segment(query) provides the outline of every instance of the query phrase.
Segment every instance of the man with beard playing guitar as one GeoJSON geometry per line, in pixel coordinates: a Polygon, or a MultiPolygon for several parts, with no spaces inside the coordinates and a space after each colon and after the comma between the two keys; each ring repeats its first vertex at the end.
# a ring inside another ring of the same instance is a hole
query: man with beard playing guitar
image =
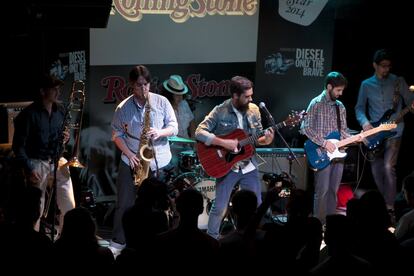
{"type": "MultiPolygon", "coordinates": [[[[231,133],[237,129],[245,130],[253,138],[257,137],[256,143],[260,145],[268,145],[273,141],[274,135],[273,129],[264,130],[264,136],[258,137],[263,131],[260,114],[258,106],[252,103],[253,85],[251,81],[244,77],[236,76],[231,79],[230,88],[231,98],[216,106],[205,118],[198,126],[195,133],[197,140],[207,146],[217,146],[215,153],[222,153],[232,158],[231,156],[225,153],[225,150],[235,152],[244,151],[239,142],[238,136],[229,135],[224,138],[219,136],[231,133]],[[221,152],[219,147],[225,149],[221,152]]],[[[209,214],[208,228],[207,233],[218,240],[220,233],[220,228],[221,222],[226,212],[232,191],[235,185],[239,184],[241,189],[251,190],[256,194],[258,201],[258,206],[261,202],[261,186],[257,166],[257,161],[254,155],[247,154],[248,158],[236,161],[228,172],[218,173],[219,176],[216,182],[216,197],[209,214]]],[[[234,160],[246,155],[241,152],[241,155],[235,155],[234,160]]],[[[203,156],[198,152],[201,163],[203,156]]]]}

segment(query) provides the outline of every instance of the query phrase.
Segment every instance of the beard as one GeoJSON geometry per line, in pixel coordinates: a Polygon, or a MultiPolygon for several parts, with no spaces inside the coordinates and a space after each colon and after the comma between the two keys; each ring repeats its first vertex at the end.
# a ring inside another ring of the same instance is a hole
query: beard
{"type": "Polygon", "coordinates": [[[331,100],[334,101],[338,99],[339,97],[340,96],[336,96],[334,93],[333,89],[329,90],[328,89],[328,93],[329,95],[331,100]]]}
{"type": "Polygon", "coordinates": [[[238,103],[236,107],[239,111],[243,113],[247,111],[249,106],[249,103],[245,104],[238,103]]]}

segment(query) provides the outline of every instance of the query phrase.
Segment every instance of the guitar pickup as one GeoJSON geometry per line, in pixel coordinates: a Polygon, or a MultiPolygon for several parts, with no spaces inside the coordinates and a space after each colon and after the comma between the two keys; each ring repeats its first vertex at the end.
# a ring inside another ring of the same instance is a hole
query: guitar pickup
{"type": "Polygon", "coordinates": [[[221,150],[219,149],[218,148],[217,153],[219,157],[219,158],[223,158],[223,154],[221,150]]]}

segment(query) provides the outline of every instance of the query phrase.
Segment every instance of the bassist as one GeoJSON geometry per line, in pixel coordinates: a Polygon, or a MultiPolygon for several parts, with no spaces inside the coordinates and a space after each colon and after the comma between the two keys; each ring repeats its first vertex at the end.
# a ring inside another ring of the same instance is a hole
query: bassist
{"type": "MultiPolygon", "coordinates": [[[[227,134],[237,129],[242,129],[252,135],[259,131],[263,130],[261,122],[261,118],[258,106],[252,103],[253,85],[251,81],[244,77],[236,76],[231,79],[230,88],[231,98],[216,106],[205,118],[199,125],[196,130],[196,139],[208,146],[212,145],[216,145],[232,151],[240,151],[238,139],[225,139],[217,136],[227,134]]],[[[257,167],[257,159],[253,156],[245,160],[241,160],[233,165],[232,169],[225,175],[217,179],[216,186],[216,197],[209,215],[208,228],[207,233],[218,240],[221,222],[226,212],[232,191],[236,184],[239,184],[242,189],[251,190],[256,194],[258,201],[258,206],[261,202],[261,187],[257,167]]],[[[265,130],[265,135],[261,137],[257,141],[259,145],[268,145],[273,141],[274,133],[272,129],[265,130]]]]}
{"type": "MultiPolygon", "coordinates": [[[[392,59],[389,52],[383,49],[375,52],[373,60],[373,65],[375,72],[373,76],[363,81],[360,87],[358,99],[355,109],[357,119],[364,131],[371,129],[376,126],[376,122],[382,123],[381,120],[395,120],[401,112],[403,100],[407,106],[413,106],[414,95],[410,95],[407,84],[403,78],[390,73],[392,63],[392,59]]],[[[395,166],[396,166],[401,140],[402,133],[404,126],[403,122],[399,122],[395,131],[395,135],[386,140],[382,148],[373,152],[374,155],[371,162],[371,168],[373,177],[379,190],[384,197],[389,210],[393,210],[394,203],[396,192],[397,179],[395,166]]]]}

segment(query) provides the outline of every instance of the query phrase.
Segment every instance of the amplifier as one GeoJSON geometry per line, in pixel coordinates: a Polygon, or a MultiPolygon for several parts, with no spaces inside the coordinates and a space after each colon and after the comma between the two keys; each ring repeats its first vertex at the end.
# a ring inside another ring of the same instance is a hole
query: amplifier
{"type": "MultiPolygon", "coordinates": [[[[264,173],[271,173],[280,174],[285,173],[289,174],[296,187],[300,189],[307,190],[308,188],[308,167],[305,152],[303,148],[290,148],[296,157],[299,162],[299,164],[292,157],[289,150],[286,148],[257,148],[256,153],[258,156],[258,161],[259,165],[258,168],[261,181],[264,173]]],[[[263,182],[262,190],[267,190],[266,184],[263,182]]]]}
{"type": "MultiPolygon", "coordinates": [[[[288,148],[256,148],[256,153],[263,157],[271,156],[272,157],[288,157],[292,154],[291,153],[288,148]]],[[[295,155],[297,157],[304,157],[305,155],[305,153],[304,148],[291,148],[291,150],[295,155]]]]}
{"type": "Polygon", "coordinates": [[[0,103],[0,129],[4,129],[7,131],[2,131],[0,137],[0,143],[12,143],[14,131],[14,118],[19,114],[21,110],[32,103],[33,102],[11,102],[9,103],[0,103]]]}

